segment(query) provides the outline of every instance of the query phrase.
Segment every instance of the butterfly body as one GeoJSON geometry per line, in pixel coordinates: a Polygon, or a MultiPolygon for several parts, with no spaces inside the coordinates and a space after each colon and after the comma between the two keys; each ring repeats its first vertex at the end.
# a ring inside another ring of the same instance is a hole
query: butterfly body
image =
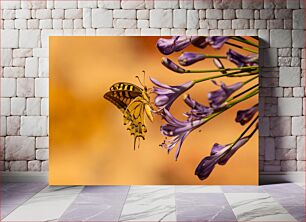
{"type": "Polygon", "coordinates": [[[145,134],[147,130],[145,123],[145,115],[148,117],[150,121],[153,121],[152,110],[153,110],[150,104],[150,98],[146,87],[143,89],[133,84],[124,82],[119,82],[112,85],[107,93],[103,97],[111,102],[123,113],[124,125],[128,125],[128,128],[127,128],[134,137],[134,150],[135,148],[135,143],[137,138],[145,139],[145,134]]]}

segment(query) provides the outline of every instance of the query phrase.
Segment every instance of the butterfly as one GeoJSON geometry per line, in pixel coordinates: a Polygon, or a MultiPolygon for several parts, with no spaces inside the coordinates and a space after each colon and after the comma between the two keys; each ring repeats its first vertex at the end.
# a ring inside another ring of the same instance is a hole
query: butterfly
{"type": "Polygon", "coordinates": [[[130,131],[131,135],[134,135],[134,151],[135,149],[135,144],[138,137],[140,142],[140,138],[145,139],[145,133],[147,132],[147,128],[145,124],[145,117],[146,115],[151,122],[153,121],[153,114],[152,116],[153,109],[150,103],[150,98],[147,87],[142,85],[143,89],[131,83],[123,82],[120,82],[113,84],[108,92],[104,94],[104,98],[113,103],[123,113],[124,125],[128,125],[127,131],[130,131]]]}

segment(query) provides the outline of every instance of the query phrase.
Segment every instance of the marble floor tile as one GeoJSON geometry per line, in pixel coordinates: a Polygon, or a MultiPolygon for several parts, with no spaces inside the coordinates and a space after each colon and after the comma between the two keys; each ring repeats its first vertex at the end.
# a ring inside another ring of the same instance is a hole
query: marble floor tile
{"type": "Polygon", "coordinates": [[[2,185],[1,183],[0,189],[1,193],[29,193],[34,194],[40,191],[48,185],[45,183],[3,183],[2,185]]]}
{"type": "Polygon", "coordinates": [[[221,187],[219,186],[210,186],[194,185],[190,185],[186,186],[182,185],[181,186],[177,185],[179,186],[175,186],[175,189],[176,193],[222,193],[221,187]]]}
{"type": "Polygon", "coordinates": [[[222,191],[225,193],[261,193],[263,192],[260,186],[221,186],[222,191]]]}
{"type": "Polygon", "coordinates": [[[231,222],[236,221],[236,218],[224,195],[225,194],[213,193],[215,194],[209,193],[176,193],[176,209],[177,221],[229,221],[231,222]]]}
{"type": "Polygon", "coordinates": [[[80,186],[70,187],[62,187],[58,186],[54,187],[50,187],[48,186],[17,208],[11,213],[2,220],[5,221],[53,221],[58,219],[77,196],[81,191],[84,188],[80,186]]]}
{"type": "Polygon", "coordinates": [[[296,184],[294,183],[283,183],[279,184],[275,184],[265,185],[261,186],[261,188],[264,192],[271,193],[299,193],[303,192],[304,189],[296,184]]]}
{"type": "Polygon", "coordinates": [[[176,221],[175,208],[175,192],[173,186],[131,186],[130,190],[128,194],[127,199],[124,206],[120,217],[120,221],[176,221]]]}
{"type": "Polygon", "coordinates": [[[82,191],[82,193],[118,193],[127,193],[130,188],[130,186],[86,186],[82,191]]]}
{"type": "Polygon", "coordinates": [[[98,186],[96,187],[85,187],[83,190],[73,202],[71,206],[67,209],[59,221],[118,221],[124,204],[129,190],[129,186],[115,186],[112,188],[111,186],[107,187],[98,186]]]}
{"type": "Polygon", "coordinates": [[[287,194],[281,193],[270,193],[270,194],[273,198],[275,200],[281,204],[281,205],[286,206],[284,205],[293,206],[301,206],[301,205],[305,206],[305,192],[300,192],[302,193],[285,193],[287,194]]]}
{"type": "Polygon", "coordinates": [[[305,205],[302,205],[298,206],[283,206],[296,220],[300,222],[304,222],[306,221],[305,214],[305,205]]]}
{"type": "Polygon", "coordinates": [[[267,193],[224,193],[238,221],[292,221],[296,221],[288,212],[267,193]]]}

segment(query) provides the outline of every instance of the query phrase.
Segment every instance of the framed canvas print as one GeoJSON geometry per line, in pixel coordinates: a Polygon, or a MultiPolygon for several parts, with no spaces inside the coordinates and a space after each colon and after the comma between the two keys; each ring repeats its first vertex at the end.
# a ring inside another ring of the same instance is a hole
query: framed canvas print
{"type": "Polygon", "coordinates": [[[49,184],[54,185],[193,185],[258,184],[258,123],[259,109],[258,105],[259,79],[258,54],[259,42],[257,37],[247,36],[237,37],[213,36],[209,37],[199,36],[147,37],[82,37],[62,36],[49,38],[50,108],[50,151],[49,184]]]}

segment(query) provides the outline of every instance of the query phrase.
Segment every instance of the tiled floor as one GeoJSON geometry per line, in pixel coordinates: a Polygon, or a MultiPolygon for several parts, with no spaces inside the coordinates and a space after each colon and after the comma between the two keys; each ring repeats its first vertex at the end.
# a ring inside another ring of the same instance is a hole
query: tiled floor
{"type": "Polygon", "coordinates": [[[93,186],[51,187],[41,183],[7,183],[1,185],[1,221],[126,221],[186,221],[277,221],[305,221],[305,186],[301,184],[288,183],[284,184],[257,186],[93,186]]]}

